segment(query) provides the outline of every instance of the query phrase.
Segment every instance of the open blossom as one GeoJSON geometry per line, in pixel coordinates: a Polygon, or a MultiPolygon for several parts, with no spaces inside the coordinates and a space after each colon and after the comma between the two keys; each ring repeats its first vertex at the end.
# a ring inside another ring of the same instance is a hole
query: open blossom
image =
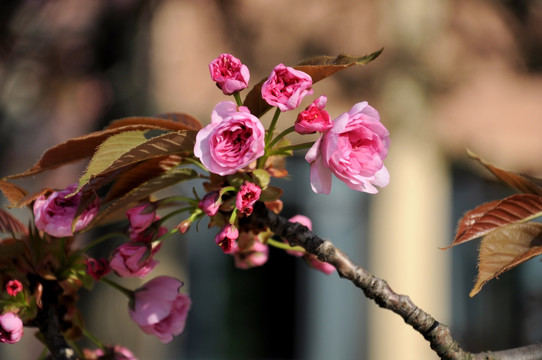
{"type": "Polygon", "coordinates": [[[134,297],[133,308],[128,309],[131,318],[145,333],[157,336],[162,343],[169,343],[173,338],[173,336],[179,335],[184,330],[187,316],[191,305],[191,301],[187,294],[178,294],[179,289],[183,286],[182,282],[174,278],[167,276],[162,276],[152,279],[134,292],[134,297]]]}
{"type": "Polygon", "coordinates": [[[149,227],[155,219],[156,215],[156,208],[153,204],[149,203],[145,203],[132,208],[131,208],[126,211],[126,215],[130,223],[131,231],[138,233],[143,231],[149,227]]]}
{"type": "Polygon", "coordinates": [[[209,64],[209,68],[212,80],[216,82],[217,86],[222,90],[225,95],[230,95],[243,89],[247,88],[250,77],[250,74],[247,66],[241,63],[242,62],[231,54],[222,54],[209,64]]]}
{"type": "Polygon", "coordinates": [[[237,228],[233,225],[227,223],[215,237],[215,243],[220,246],[225,254],[229,254],[236,250],[237,245],[236,240],[239,236],[239,232],[237,228]]]}
{"type": "Polygon", "coordinates": [[[273,70],[262,86],[261,91],[262,97],[269,105],[278,107],[283,112],[297,108],[305,96],[313,94],[312,85],[312,78],[307,74],[294,68],[279,64],[273,70]]]}
{"type": "Polygon", "coordinates": [[[215,190],[210,192],[206,194],[200,202],[199,201],[198,207],[203,210],[204,213],[208,216],[215,216],[218,211],[221,204],[219,200],[219,191],[215,190]]]}
{"type": "Polygon", "coordinates": [[[23,323],[19,316],[12,312],[7,312],[0,315],[0,342],[5,343],[12,344],[18,342],[21,338],[24,332],[23,323]]]}
{"type": "Polygon", "coordinates": [[[116,274],[122,277],[137,277],[142,278],[151,272],[158,263],[153,257],[159,247],[151,249],[150,245],[129,241],[116,248],[112,253],[109,262],[109,266],[114,270],[116,274]]]}
{"type": "Polygon", "coordinates": [[[334,120],[333,127],[329,130],[322,134],[307,153],[305,158],[311,165],[310,176],[311,186],[314,192],[329,194],[331,187],[331,177],[332,173],[352,189],[369,193],[377,193],[378,189],[374,186],[383,187],[389,183],[389,174],[383,162],[387,154],[390,142],[388,131],[380,121],[380,117],[377,111],[365,102],[356,103],[348,112],[342,114],[334,120]]]}
{"type": "Polygon", "coordinates": [[[299,114],[295,123],[295,131],[300,134],[309,134],[317,132],[323,132],[329,129],[333,126],[329,113],[324,109],[327,101],[327,97],[323,95],[318,98],[299,114]]]}
{"type": "MultiPolygon", "coordinates": [[[[56,237],[65,237],[73,235],[72,228],[72,223],[81,198],[81,192],[67,198],[65,197],[77,190],[77,184],[72,184],[64,190],[54,192],[47,197],[41,195],[34,203],[33,210],[37,229],[56,237]]],[[[98,213],[99,199],[97,196],[94,201],[85,209],[76,222],[74,230],[78,231],[86,227],[98,213]]]]}
{"type": "Polygon", "coordinates": [[[211,118],[211,123],[197,132],[194,154],[210,172],[222,175],[230,175],[245,167],[263,155],[265,144],[265,130],[259,119],[250,113],[247,107],[241,106],[237,107],[234,102],[226,101],[218,104],[214,109],[211,118]]]}
{"type": "Polygon", "coordinates": [[[20,292],[23,290],[23,286],[21,282],[18,280],[9,280],[6,285],[6,289],[7,293],[11,296],[15,296],[20,292]]]}
{"type": "Polygon", "coordinates": [[[250,182],[246,182],[241,185],[239,190],[236,196],[236,208],[242,213],[249,215],[252,213],[254,205],[259,198],[261,193],[261,188],[255,184],[250,182]]]}

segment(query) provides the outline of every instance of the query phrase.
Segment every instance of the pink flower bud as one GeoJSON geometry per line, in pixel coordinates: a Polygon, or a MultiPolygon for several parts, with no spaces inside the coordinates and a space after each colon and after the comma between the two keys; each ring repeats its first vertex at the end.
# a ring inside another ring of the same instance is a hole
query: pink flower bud
{"type": "Polygon", "coordinates": [[[301,134],[309,134],[317,132],[324,132],[332,127],[333,124],[329,114],[324,108],[327,101],[327,97],[323,95],[318,98],[299,114],[295,123],[295,131],[301,134]]]}
{"type": "Polygon", "coordinates": [[[269,250],[268,245],[261,243],[257,236],[252,233],[241,232],[238,240],[239,246],[231,253],[234,257],[236,267],[242,269],[247,269],[263,265],[267,262],[269,254],[269,250]],[[248,246],[241,245],[241,242],[248,242],[248,246]]]}
{"type": "Polygon", "coordinates": [[[179,232],[179,233],[184,234],[188,231],[192,223],[191,219],[187,219],[178,224],[177,228],[179,232]]]}
{"type": "Polygon", "coordinates": [[[106,346],[105,349],[97,349],[95,350],[83,349],[83,354],[85,359],[90,360],[138,360],[129,349],[116,345],[114,347],[110,346],[106,346]]]}
{"type": "Polygon", "coordinates": [[[102,259],[86,258],[85,262],[87,269],[87,273],[96,280],[98,280],[107,275],[111,270],[108,263],[106,259],[100,258],[102,259]]]}
{"type": "Polygon", "coordinates": [[[149,227],[156,218],[156,207],[150,203],[146,203],[127,210],[125,215],[127,216],[131,226],[131,230],[136,233],[141,232],[149,227]]]}
{"type": "Polygon", "coordinates": [[[208,193],[207,193],[199,203],[198,206],[201,210],[202,209],[207,216],[214,216],[218,211],[221,204],[219,197],[219,191],[212,191],[208,193]]]}
{"type": "Polygon", "coordinates": [[[249,215],[252,213],[254,205],[259,198],[261,193],[261,189],[255,184],[250,182],[246,182],[241,185],[239,190],[236,196],[236,208],[242,213],[249,215]]]}
{"type": "Polygon", "coordinates": [[[225,95],[230,95],[243,89],[247,88],[250,77],[250,74],[247,66],[242,64],[240,60],[230,54],[222,54],[209,64],[209,68],[212,80],[216,82],[217,86],[222,90],[225,95]]]}
{"type": "Polygon", "coordinates": [[[215,237],[215,243],[220,246],[225,254],[229,254],[236,250],[237,244],[235,240],[239,237],[239,232],[237,228],[233,225],[227,223],[222,229],[215,237]]]}
{"type": "Polygon", "coordinates": [[[121,245],[114,250],[109,261],[109,265],[115,272],[118,276],[125,277],[137,277],[142,278],[152,271],[159,262],[152,258],[158,249],[159,248],[151,249],[149,244],[138,243],[130,241],[121,245]]]}
{"type": "Polygon", "coordinates": [[[134,297],[133,308],[129,308],[129,314],[132,319],[145,333],[155,335],[163,343],[169,343],[173,338],[173,336],[179,335],[184,329],[189,309],[191,305],[191,301],[188,295],[178,293],[178,291],[184,284],[177,279],[167,276],[161,276],[153,279],[146,283],[134,292],[134,297]]]}
{"type": "MultiPolygon", "coordinates": [[[[72,227],[72,223],[81,198],[81,192],[67,198],[66,197],[77,189],[77,184],[71,184],[65,190],[54,192],[47,197],[41,196],[35,200],[33,208],[36,228],[52,236],[59,237],[73,236],[72,227]]],[[[98,212],[99,198],[97,197],[83,212],[75,224],[75,231],[78,231],[86,227],[92,220],[98,212]]]]}
{"type": "Polygon", "coordinates": [[[130,239],[135,242],[144,243],[150,243],[154,240],[164,235],[168,232],[167,227],[161,226],[157,229],[152,226],[141,232],[130,232],[130,239]]]}
{"type": "Polygon", "coordinates": [[[6,289],[7,293],[11,296],[15,296],[20,292],[23,290],[23,286],[21,282],[18,280],[9,280],[6,285],[6,289]]]}
{"type": "Polygon", "coordinates": [[[21,338],[23,334],[24,330],[22,321],[19,316],[12,312],[6,312],[0,316],[0,342],[5,343],[12,344],[18,342],[21,338]]]}
{"type": "Polygon", "coordinates": [[[291,67],[287,67],[282,64],[278,64],[273,70],[262,86],[261,91],[262,97],[269,105],[278,107],[283,112],[297,108],[305,96],[309,95],[313,93],[312,86],[312,78],[307,74],[291,67]]]}

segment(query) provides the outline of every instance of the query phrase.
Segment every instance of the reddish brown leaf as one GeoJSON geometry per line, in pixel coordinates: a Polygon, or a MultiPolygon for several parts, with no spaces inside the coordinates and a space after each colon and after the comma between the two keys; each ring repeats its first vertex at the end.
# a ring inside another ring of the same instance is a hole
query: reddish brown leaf
{"type": "Polygon", "coordinates": [[[158,128],[170,130],[194,130],[196,131],[202,128],[201,123],[196,119],[188,114],[180,113],[166,113],[152,117],[129,117],[113,121],[108,125],[107,129],[111,129],[124,126],[133,125],[138,125],[142,124],[154,126],[158,128]]]}
{"type": "MultiPolygon", "coordinates": [[[[355,57],[344,55],[340,55],[335,57],[327,56],[320,56],[305,60],[293,67],[296,69],[305,72],[311,76],[313,84],[339,71],[355,65],[363,65],[368,63],[377,58],[383,50],[383,48],[370,54],[360,57],[355,57]]],[[[271,107],[261,96],[261,87],[268,78],[264,78],[250,90],[245,99],[243,105],[248,107],[250,111],[254,116],[259,117],[269,110],[271,107]]]]}
{"type": "Polygon", "coordinates": [[[17,235],[26,235],[28,232],[27,227],[22,224],[22,223],[9,213],[4,210],[0,207],[0,233],[8,233],[15,237],[17,235]]]}
{"type": "Polygon", "coordinates": [[[14,206],[20,208],[28,205],[38,198],[39,197],[43,195],[47,195],[53,192],[54,190],[50,188],[44,188],[36,192],[32,193],[26,195],[17,202],[14,206]]]}
{"type": "Polygon", "coordinates": [[[527,193],[534,194],[542,196],[542,191],[541,180],[530,177],[526,175],[516,173],[506,170],[497,167],[487,162],[480,157],[470,151],[468,151],[469,156],[479,162],[483,165],[492,173],[499,179],[506,184],[523,193],[527,193]]]}
{"type": "Polygon", "coordinates": [[[488,281],[542,253],[542,224],[533,222],[515,224],[502,228],[487,235],[482,240],[479,252],[479,261],[477,281],[470,293],[471,297],[475,296],[488,281]]]}
{"type": "Polygon", "coordinates": [[[0,189],[9,202],[9,207],[14,207],[27,193],[27,191],[17,185],[10,183],[6,181],[0,180],[0,189]]]}
{"type": "Polygon", "coordinates": [[[474,239],[488,234],[496,229],[507,226],[514,223],[523,222],[541,215],[542,209],[542,197],[537,195],[529,194],[516,194],[504,199],[483,204],[465,214],[463,218],[459,221],[458,227],[454,241],[448,248],[474,239]]]}
{"type": "Polygon", "coordinates": [[[48,149],[32,167],[21,173],[6,177],[3,179],[12,179],[24,177],[32,175],[80,160],[89,157],[93,155],[97,147],[106,139],[113,135],[128,131],[154,129],[163,129],[155,125],[138,124],[134,125],[129,125],[95,132],[82,136],[70,139],[65,142],[48,149]]]}

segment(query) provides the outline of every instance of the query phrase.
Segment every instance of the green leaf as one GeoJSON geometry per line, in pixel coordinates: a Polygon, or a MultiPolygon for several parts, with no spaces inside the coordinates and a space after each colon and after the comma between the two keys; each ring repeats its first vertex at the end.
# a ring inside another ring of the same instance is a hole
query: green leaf
{"type": "Polygon", "coordinates": [[[74,192],[75,195],[92,177],[100,174],[109,168],[124,155],[138,146],[146,142],[152,138],[163,134],[162,130],[142,130],[137,131],[129,131],[111,136],[100,145],[90,161],[84,174],[80,177],[78,187],[74,192]]]}
{"type": "Polygon", "coordinates": [[[479,253],[478,276],[475,284],[469,295],[471,297],[475,296],[488,281],[542,253],[542,224],[531,222],[526,223],[514,224],[500,229],[491,233],[483,238],[480,248],[479,253]]]}
{"type": "MultiPolygon", "coordinates": [[[[310,75],[314,84],[330,76],[339,71],[355,65],[364,65],[374,60],[382,53],[383,49],[379,50],[364,56],[356,57],[345,55],[340,55],[335,57],[329,56],[319,56],[304,60],[293,67],[310,75]]],[[[259,117],[269,110],[271,107],[261,96],[261,87],[268,78],[264,78],[259,83],[255,85],[247,95],[244,101],[243,105],[248,107],[250,111],[254,116],[259,117]]]]}
{"type": "Polygon", "coordinates": [[[266,170],[262,169],[255,169],[253,172],[253,177],[256,184],[257,185],[261,188],[263,188],[267,187],[270,182],[270,176],[268,172],[266,170]]]}
{"type": "Polygon", "coordinates": [[[194,170],[189,168],[173,168],[173,169],[159,176],[154,177],[128,192],[124,196],[119,198],[100,212],[94,219],[93,224],[97,223],[110,213],[118,211],[123,211],[135,202],[147,197],[156,192],[165,188],[187,180],[193,179],[198,177],[198,173],[194,170]]]}

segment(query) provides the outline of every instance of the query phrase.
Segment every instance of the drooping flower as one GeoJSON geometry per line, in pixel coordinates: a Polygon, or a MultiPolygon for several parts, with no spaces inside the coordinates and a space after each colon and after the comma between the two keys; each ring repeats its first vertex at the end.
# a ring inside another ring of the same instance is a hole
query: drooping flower
{"type": "MultiPolygon", "coordinates": [[[[129,236],[132,241],[142,243],[150,243],[154,240],[159,238],[168,232],[167,228],[164,226],[159,226],[157,229],[154,225],[140,232],[130,232],[129,236]]],[[[158,215],[155,220],[159,219],[158,215]]]]}
{"type": "Polygon", "coordinates": [[[214,109],[211,118],[212,123],[197,132],[194,154],[210,172],[222,175],[230,175],[245,167],[263,155],[265,144],[265,131],[259,119],[251,114],[247,108],[243,106],[238,107],[232,102],[226,101],[218,104],[214,109]]]}
{"type": "Polygon", "coordinates": [[[187,294],[178,294],[179,289],[183,286],[182,282],[172,277],[166,276],[159,276],[146,283],[134,292],[134,298],[133,307],[129,309],[129,314],[132,319],[145,333],[157,336],[162,343],[167,343],[171,341],[173,337],[182,333],[185,327],[186,319],[191,305],[191,301],[187,294]]]}
{"type": "Polygon", "coordinates": [[[217,86],[222,90],[225,95],[230,95],[243,89],[247,88],[250,77],[250,74],[247,66],[241,63],[242,62],[231,54],[222,54],[209,64],[209,68],[212,80],[216,82],[217,86]]]}
{"type": "Polygon", "coordinates": [[[299,114],[295,123],[295,131],[300,134],[311,134],[317,132],[323,132],[331,128],[333,124],[329,114],[326,110],[324,110],[327,100],[327,96],[323,95],[318,98],[299,114]]]}
{"type": "MultiPolygon", "coordinates": [[[[67,198],[67,196],[77,189],[77,184],[72,184],[64,190],[54,192],[47,197],[42,195],[34,203],[33,210],[37,229],[56,237],[65,237],[73,235],[72,228],[72,223],[81,199],[81,191],[67,198]]],[[[97,196],[94,201],[84,210],[76,222],[74,229],[76,232],[86,227],[92,220],[98,212],[99,200],[97,196]]]]}
{"type": "Polygon", "coordinates": [[[138,233],[143,231],[149,227],[156,218],[156,208],[153,204],[149,203],[145,203],[132,208],[131,208],[126,211],[126,215],[130,223],[131,231],[138,233]]]}
{"type": "Polygon", "coordinates": [[[7,312],[0,315],[0,342],[5,343],[12,344],[18,342],[21,338],[24,332],[23,323],[19,316],[12,312],[7,312]]]}
{"type": "Polygon", "coordinates": [[[261,193],[261,188],[255,184],[250,182],[246,182],[241,185],[239,190],[236,196],[236,208],[242,213],[249,215],[252,213],[254,204],[258,201],[261,193]]]}
{"type": "Polygon", "coordinates": [[[237,245],[236,240],[239,236],[239,231],[234,225],[230,224],[226,224],[216,236],[215,239],[215,243],[220,246],[225,254],[229,254],[236,250],[237,245]]]}
{"type": "Polygon", "coordinates": [[[257,235],[255,235],[251,232],[241,232],[239,235],[238,242],[239,246],[235,248],[231,254],[234,256],[236,268],[247,269],[263,265],[267,262],[269,255],[269,249],[268,245],[264,244],[259,240],[257,235]]]}
{"type": "Polygon", "coordinates": [[[387,154],[390,142],[388,131],[380,121],[380,117],[377,111],[366,102],[356,103],[348,112],[342,114],[334,120],[333,127],[324,133],[320,137],[308,151],[305,158],[311,165],[310,177],[312,190],[317,193],[329,194],[331,187],[331,177],[332,173],[352,189],[369,193],[377,193],[378,189],[374,186],[383,187],[389,183],[389,174],[383,162],[387,154]]]}
{"type": "Polygon", "coordinates": [[[297,108],[305,96],[313,94],[312,85],[312,78],[306,73],[284,65],[279,63],[273,70],[262,86],[261,91],[262,97],[269,105],[278,107],[283,112],[297,108]]]}
{"type": "Polygon", "coordinates": [[[313,254],[307,253],[303,256],[303,258],[309,266],[328,275],[332,273],[336,270],[334,266],[329,263],[321,261],[313,254]]]}
{"type": "Polygon", "coordinates": [[[159,262],[152,257],[158,251],[158,246],[153,249],[147,244],[130,241],[118,246],[112,253],[109,262],[110,268],[114,270],[117,275],[123,277],[135,277],[142,278],[152,271],[159,262]]]}
{"type": "Polygon", "coordinates": [[[214,216],[218,211],[221,203],[219,200],[219,191],[215,190],[210,192],[206,194],[200,202],[199,201],[198,207],[203,210],[204,213],[208,216],[214,216]]]}
{"type": "Polygon", "coordinates": [[[87,273],[96,280],[100,280],[100,279],[108,274],[111,270],[111,269],[106,259],[102,258],[98,259],[90,258],[86,258],[85,261],[87,273]]]}
{"type": "Polygon", "coordinates": [[[15,279],[16,280],[9,280],[6,285],[6,290],[9,296],[16,296],[17,294],[23,290],[23,286],[21,282],[20,281],[15,279]]]}

